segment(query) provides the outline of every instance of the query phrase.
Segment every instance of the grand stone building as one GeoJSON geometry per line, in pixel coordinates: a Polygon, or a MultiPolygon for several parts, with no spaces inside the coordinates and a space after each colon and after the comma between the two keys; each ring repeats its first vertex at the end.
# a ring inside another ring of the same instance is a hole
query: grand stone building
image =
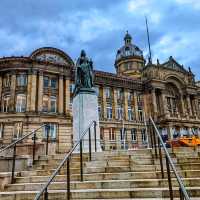
{"type": "MultiPolygon", "coordinates": [[[[199,83],[194,81],[194,75],[190,69],[187,70],[175,60],[171,56],[167,62],[154,64],[144,61],[143,52],[132,42],[132,38],[127,32],[124,38],[124,44],[117,52],[115,63],[116,73],[111,73],[100,71],[95,71],[95,80],[96,90],[98,94],[101,142],[103,149],[137,148],[148,147],[149,143],[149,136],[146,129],[147,119],[152,116],[159,125],[161,133],[169,138],[179,137],[185,135],[199,135],[200,121],[200,90],[199,83]]],[[[64,52],[58,49],[46,47],[35,50],[29,57],[6,57],[0,58],[0,100],[1,105],[0,120],[0,143],[4,145],[39,127],[47,122],[50,126],[50,141],[54,151],[61,152],[69,150],[72,145],[72,105],[74,82],[74,74],[75,66],[72,59],[64,52]]],[[[45,141],[46,128],[43,128],[38,131],[39,139],[41,143],[45,141]]]]}

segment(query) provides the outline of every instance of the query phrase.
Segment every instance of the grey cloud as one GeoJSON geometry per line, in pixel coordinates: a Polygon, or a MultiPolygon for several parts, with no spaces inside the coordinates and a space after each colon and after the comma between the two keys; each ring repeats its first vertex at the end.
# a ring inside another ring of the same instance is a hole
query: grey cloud
{"type": "Polygon", "coordinates": [[[161,1],[155,0],[150,0],[140,8],[131,12],[127,9],[129,0],[114,0],[76,0],[72,1],[60,0],[21,0],[17,1],[7,0],[2,0],[0,8],[1,17],[0,18],[0,56],[19,55],[28,55],[34,50],[43,46],[53,46],[61,49],[65,51],[74,59],[79,55],[81,49],[84,48],[93,59],[95,63],[96,68],[107,71],[115,72],[114,65],[115,53],[123,44],[123,39],[126,29],[133,35],[133,42],[137,45],[144,51],[146,57],[147,49],[147,42],[145,26],[144,15],[147,14],[149,21],[150,34],[153,54],[155,58],[160,57],[164,62],[171,54],[185,65],[191,67],[193,71],[197,73],[197,78],[200,78],[200,71],[198,65],[198,61],[200,49],[198,38],[200,31],[200,13],[191,6],[181,5],[172,0],[161,1]],[[170,44],[172,48],[166,45],[161,44],[162,39],[167,36],[171,37],[170,44]],[[191,59],[186,59],[189,55],[191,59]],[[177,48],[173,48],[174,44],[177,48]]]}

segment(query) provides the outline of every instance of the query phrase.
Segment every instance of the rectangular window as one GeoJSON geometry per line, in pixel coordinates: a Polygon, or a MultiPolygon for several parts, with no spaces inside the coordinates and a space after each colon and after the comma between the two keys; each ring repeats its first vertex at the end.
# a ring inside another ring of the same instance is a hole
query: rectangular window
{"type": "Polygon", "coordinates": [[[47,127],[46,125],[44,128],[44,138],[47,138],[48,129],[49,131],[49,135],[48,135],[50,139],[56,139],[57,133],[57,124],[53,123],[49,123],[47,127]]]}
{"type": "Polygon", "coordinates": [[[127,97],[129,102],[132,101],[133,96],[132,96],[131,92],[128,92],[128,96],[127,97]]]}
{"type": "Polygon", "coordinates": [[[50,102],[50,112],[56,113],[57,109],[57,101],[56,97],[52,96],[51,95],[50,102]]]}
{"type": "Polygon", "coordinates": [[[129,121],[133,121],[133,112],[131,107],[128,107],[128,117],[129,121]]]}
{"type": "Polygon", "coordinates": [[[132,128],[131,131],[131,138],[132,142],[136,142],[137,140],[137,133],[135,128],[132,128]]]}
{"type": "Polygon", "coordinates": [[[142,110],[138,110],[138,115],[140,123],[141,122],[144,120],[143,117],[143,111],[142,110]]]}
{"type": "Polygon", "coordinates": [[[10,95],[6,95],[3,97],[3,101],[2,110],[4,112],[9,112],[10,99],[10,95]]]}
{"type": "Polygon", "coordinates": [[[120,131],[120,139],[121,141],[124,140],[124,128],[121,128],[120,131]]]}
{"type": "Polygon", "coordinates": [[[123,90],[122,89],[118,89],[117,92],[117,99],[121,99],[122,101],[123,97],[123,90]]]}
{"type": "Polygon", "coordinates": [[[105,94],[106,98],[110,98],[111,97],[110,88],[105,88],[105,94]]]}
{"type": "Polygon", "coordinates": [[[18,122],[14,124],[13,135],[13,137],[14,139],[18,139],[22,137],[23,125],[23,123],[22,122],[18,122]]]}
{"type": "Polygon", "coordinates": [[[0,123],[0,137],[2,140],[3,136],[4,124],[2,123],[0,123]]]}
{"type": "Polygon", "coordinates": [[[123,118],[123,108],[122,107],[118,107],[117,110],[117,118],[118,120],[122,120],[123,118]]]}
{"type": "Polygon", "coordinates": [[[111,129],[110,127],[109,132],[109,140],[111,141],[115,141],[116,139],[115,133],[112,127],[111,129]]]}
{"type": "Polygon", "coordinates": [[[16,112],[25,112],[26,110],[26,95],[22,94],[18,94],[16,100],[16,112]]]}
{"type": "Polygon", "coordinates": [[[46,96],[43,96],[43,112],[48,112],[48,104],[49,100],[48,96],[44,95],[46,96]]]}
{"type": "Polygon", "coordinates": [[[49,86],[49,77],[45,76],[44,75],[43,82],[43,86],[44,88],[48,88],[49,86]]]}
{"type": "Polygon", "coordinates": [[[108,106],[107,109],[107,119],[112,119],[112,107],[108,106]]]}
{"type": "Polygon", "coordinates": [[[26,86],[27,84],[27,76],[24,74],[20,74],[18,75],[17,76],[17,86],[26,86]]]}
{"type": "Polygon", "coordinates": [[[50,84],[50,85],[52,89],[56,89],[57,87],[57,79],[53,78],[52,77],[50,84]]]}
{"type": "Polygon", "coordinates": [[[144,127],[142,130],[141,128],[142,141],[144,143],[148,142],[147,141],[146,129],[144,127]]]}

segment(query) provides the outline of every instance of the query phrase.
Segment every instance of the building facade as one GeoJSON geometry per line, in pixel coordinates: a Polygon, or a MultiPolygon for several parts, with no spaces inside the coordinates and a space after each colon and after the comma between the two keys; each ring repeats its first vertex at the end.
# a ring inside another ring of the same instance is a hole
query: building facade
{"type": "MultiPolygon", "coordinates": [[[[105,150],[127,148],[140,148],[149,146],[149,137],[146,126],[149,116],[152,116],[158,124],[162,134],[169,138],[179,137],[185,135],[199,135],[200,121],[200,90],[199,83],[194,81],[194,75],[190,69],[187,70],[175,60],[171,56],[167,62],[153,64],[150,62],[146,63],[141,50],[132,41],[132,36],[126,33],[124,40],[124,44],[117,52],[115,63],[116,73],[111,73],[100,71],[94,71],[95,77],[95,88],[98,95],[100,126],[100,133],[102,148],[105,150]]],[[[64,52],[58,49],[46,47],[38,49],[32,53],[29,57],[6,57],[0,58],[0,102],[1,106],[0,115],[0,144],[5,145],[46,123],[50,124],[50,142],[55,152],[65,152],[69,150],[73,144],[72,127],[72,107],[74,83],[74,75],[75,65],[70,57],[64,52]]],[[[38,140],[44,143],[47,129],[43,128],[38,131],[38,140]]]]}

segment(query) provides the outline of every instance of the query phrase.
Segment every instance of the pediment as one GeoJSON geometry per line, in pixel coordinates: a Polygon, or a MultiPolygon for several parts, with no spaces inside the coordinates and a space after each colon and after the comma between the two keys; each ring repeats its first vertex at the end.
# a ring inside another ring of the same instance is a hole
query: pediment
{"type": "Polygon", "coordinates": [[[188,71],[182,66],[184,65],[181,65],[175,60],[171,57],[168,59],[170,60],[162,64],[162,66],[171,70],[179,71],[184,73],[188,73],[188,71]]]}

